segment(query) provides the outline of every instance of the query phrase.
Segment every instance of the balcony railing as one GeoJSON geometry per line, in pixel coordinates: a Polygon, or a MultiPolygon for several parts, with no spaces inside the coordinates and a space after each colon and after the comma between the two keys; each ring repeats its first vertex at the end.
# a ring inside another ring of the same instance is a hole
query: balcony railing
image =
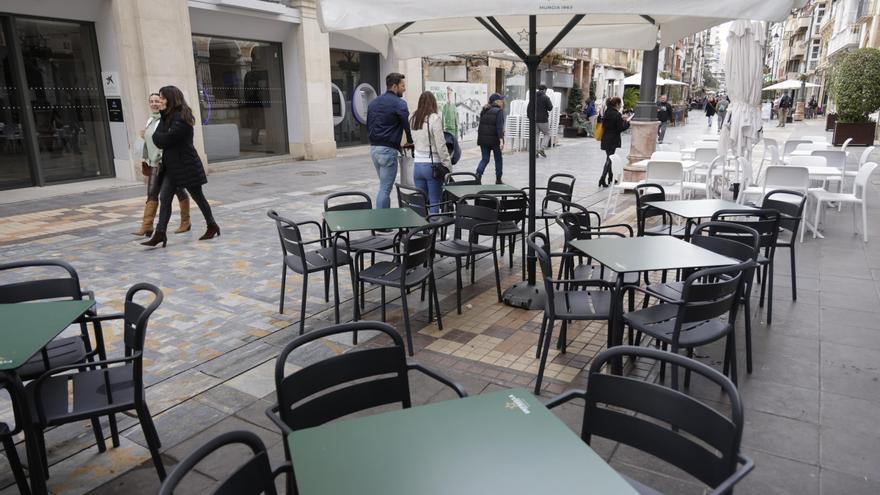
{"type": "Polygon", "coordinates": [[[857,48],[859,44],[860,25],[852,25],[847,28],[833,35],[828,44],[828,57],[833,56],[841,52],[851,48],[857,48]]]}

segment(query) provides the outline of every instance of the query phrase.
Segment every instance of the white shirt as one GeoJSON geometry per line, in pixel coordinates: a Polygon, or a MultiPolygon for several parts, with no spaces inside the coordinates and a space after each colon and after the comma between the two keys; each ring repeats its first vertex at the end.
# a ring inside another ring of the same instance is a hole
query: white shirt
{"type": "Polygon", "coordinates": [[[452,167],[451,158],[448,151],[443,133],[442,116],[438,113],[434,113],[428,116],[426,123],[422,125],[422,128],[417,130],[413,129],[412,133],[414,144],[414,163],[441,163],[451,169],[452,167]],[[431,131],[429,136],[428,128],[431,131]]]}

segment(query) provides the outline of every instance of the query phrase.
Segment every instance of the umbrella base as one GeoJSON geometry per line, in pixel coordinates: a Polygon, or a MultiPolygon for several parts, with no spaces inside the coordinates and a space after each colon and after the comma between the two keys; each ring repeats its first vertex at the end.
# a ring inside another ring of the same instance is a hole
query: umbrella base
{"type": "Polygon", "coordinates": [[[537,285],[528,283],[528,281],[522,281],[509,288],[503,293],[502,298],[503,303],[507,305],[529,310],[543,310],[545,303],[545,294],[543,288],[537,285]]]}

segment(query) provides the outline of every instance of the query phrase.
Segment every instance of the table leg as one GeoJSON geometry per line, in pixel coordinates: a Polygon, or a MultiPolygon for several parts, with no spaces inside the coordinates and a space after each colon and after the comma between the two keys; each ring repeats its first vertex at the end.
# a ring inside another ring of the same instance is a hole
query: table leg
{"type": "MultiPolygon", "coordinates": [[[[623,287],[624,273],[618,273],[612,298],[611,311],[611,320],[608,327],[608,339],[607,348],[609,349],[615,346],[622,344],[622,338],[623,292],[623,287]]],[[[617,357],[612,362],[612,373],[617,374],[622,374],[622,357],[617,357]]]]}
{"type": "Polygon", "coordinates": [[[693,219],[689,218],[686,218],[684,237],[683,240],[686,242],[690,242],[691,235],[691,231],[693,226],[693,219]]]}
{"type": "Polygon", "coordinates": [[[25,439],[27,458],[28,474],[30,478],[31,490],[34,495],[44,495],[48,494],[42,461],[42,453],[37,438],[39,425],[35,424],[36,413],[30,409],[29,402],[26,398],[24,386],[17,373],[10,372],[6,374],[9,378],[8,382],[13,389],[12,399],[16,401],[20,412],[21,426],[25,439]]]}

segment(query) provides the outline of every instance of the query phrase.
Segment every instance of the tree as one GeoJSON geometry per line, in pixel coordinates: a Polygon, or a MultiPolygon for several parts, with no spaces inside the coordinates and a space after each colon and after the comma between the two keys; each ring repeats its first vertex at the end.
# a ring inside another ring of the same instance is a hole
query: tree
{"type": "Polygon", "coordinates": [[[575,84],[571,89],[569,93],[568,100],[568,104],[566,109],[566,113],[570,116],[575,114],[579,112],[581,108],[583,101],[583,93],[579,85],[575,84]]]}
{"type": "Polygon", "coordinates": [[[627,87],[624,92],[623,101],[623,111],[629,111],[634,110],[639,101],[640,93],[638,88],[632,87],[627,87]]]}
{"type": "Polygon", "coordinates": [[[717,79],[713,76],[709,69],[704,67],[702,75],[703,77],[703,84],[704,88],[709,88],[716,89],[719,87],[719,83],[717,79]]]}
{"type": "Polygon", "coordinates": [[[880,106],[880,50],[868,48],[854,50],[845,54],[833,65],[830,92],[837,108],[838,122],[847,123],[865,123],[870,121],[869,114],[875,112],[880,106]]]}

